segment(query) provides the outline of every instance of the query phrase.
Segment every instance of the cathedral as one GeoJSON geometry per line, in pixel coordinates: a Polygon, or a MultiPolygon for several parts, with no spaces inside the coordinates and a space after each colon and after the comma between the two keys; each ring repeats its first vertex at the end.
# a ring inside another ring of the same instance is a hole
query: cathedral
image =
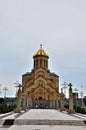
{"type": "Polygon", "coordinates": [[[40,47],[38,51],[33,55],[33,69],[30,71],[32,72],[28,72],[22,75],[22,100],[23,104],[22,102],[22,107],[27,107],[25,106],[32,108],[58,108],[59,101],[61,97],[61,94],[59,92],[59,76],[54,73],[51,73],[48,67],[48,64],[49,56],[45,51],[42,46],[41,44],[40,47]]]}

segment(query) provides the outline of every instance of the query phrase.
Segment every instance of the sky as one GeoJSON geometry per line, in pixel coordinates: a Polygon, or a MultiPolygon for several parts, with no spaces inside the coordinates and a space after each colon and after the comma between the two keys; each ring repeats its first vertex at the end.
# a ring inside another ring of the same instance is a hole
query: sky
{"type": "MultiPolygon", "coordinates": [[[[86,96],[86,41],[86,0],[0,0],[0,76],[1,92],[0,96],[3,97],[4,95],[4,87],[8,87],[7,88],[6,96],[9,97],[15,96],[16,91],[15,82],[17,81],[22,84],[22,75],[26,73],[31,71],[33,67],[33,54],[40,48],[40,44],[44,45],[43,46],[43,49],[48,53],[49,57],[49,67],[50,71],[55,73],[55,74],[59,75],[59,81],[60,79],[59,85],[61,89],[63,82],[70,83],[71,81],[73,89],[77,88],[79,93],[81,92],[81,85],[82,87],[83,95],[86,96]]],[[[67,86],[67,90],[68,92],[68,88],[67,86]]]]}

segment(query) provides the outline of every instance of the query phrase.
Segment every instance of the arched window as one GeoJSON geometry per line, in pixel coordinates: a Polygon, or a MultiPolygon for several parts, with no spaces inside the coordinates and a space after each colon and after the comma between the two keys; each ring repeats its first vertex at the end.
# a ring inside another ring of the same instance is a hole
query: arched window
{"type": "Polygon", "coordinates": [[[45,65],[47,69],[47,61],[45,61],[45,65]]]}
{"type": "Polygon", "coordinates": [[[46,61],[44,59],[44,69],[46,66],[46,62],[45,64],[46,61]]]}
{"type": "Polygon", "coordinates": [[[36,68],[38,68],[38,58],[36,61],[36,68]]]}
{"type": "Polygon", "coordinates": [[[40,67],[42,67],[42,59],[40,59],[40,67]]]}
{"type": "Polygon", "coordinates": [[[36,68],[36,61],[34,59],[34,68],[36,68]]]}

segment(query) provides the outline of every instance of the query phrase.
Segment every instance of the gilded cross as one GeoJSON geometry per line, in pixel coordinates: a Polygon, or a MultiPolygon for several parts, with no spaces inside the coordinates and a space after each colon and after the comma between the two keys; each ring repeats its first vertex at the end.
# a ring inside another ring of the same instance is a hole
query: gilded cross
{"type": "Polygon", "coordinates": [[[42,48],[42,44],[40,44],[40,48],[42,48]]]}

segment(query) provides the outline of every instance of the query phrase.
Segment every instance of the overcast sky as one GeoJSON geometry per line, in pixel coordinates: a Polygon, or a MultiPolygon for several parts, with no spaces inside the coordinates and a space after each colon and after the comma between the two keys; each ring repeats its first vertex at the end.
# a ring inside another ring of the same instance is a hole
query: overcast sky
{"type": "Polygon", "coordinates": [[[67,84],[71,82],[73,84],[73,88],[77,87],[80,93],[81,89],[81,86],[83,86],[84,95],[86,95],[86,0],[0,0],[0,72],[1,96],[5,95],[4,94],[3,89],[4,87],[8,87],[7,96],[15,96],[16,89],[14,83],[17,81],[22,82],[22,74],[27,73],[25,72],[30,72],[33,67],[33,55],[40,47],[41,42],[43,45],[43,49],[48,53],[49,57],[49,67],[50,71],[55,73],[59,75],[60,83],[60,87],[62,87],[62,85],[66,80],[67,84]]]}

